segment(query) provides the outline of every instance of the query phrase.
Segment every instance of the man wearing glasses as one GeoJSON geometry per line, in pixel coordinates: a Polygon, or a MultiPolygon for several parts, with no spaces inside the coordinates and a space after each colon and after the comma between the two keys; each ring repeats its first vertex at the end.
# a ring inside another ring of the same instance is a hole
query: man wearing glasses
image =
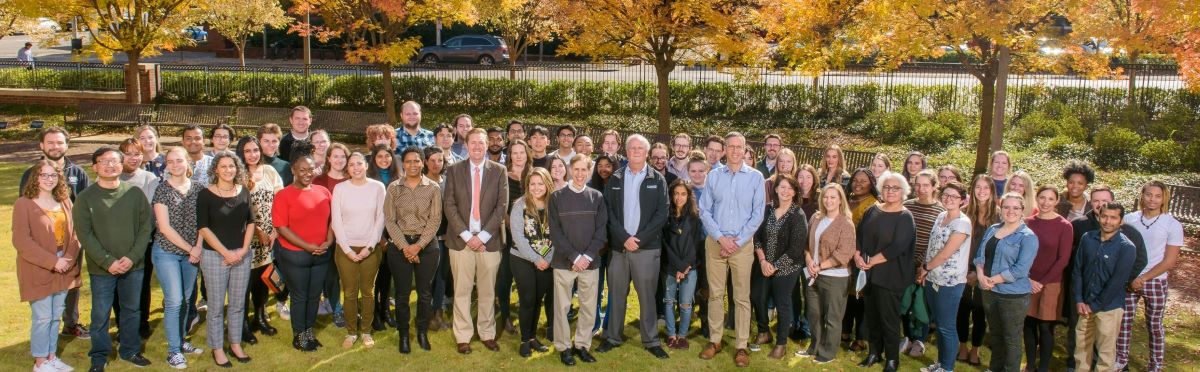
{"type": "Polygon", "coordinates": [[[559,146],[557,151],[555,151],[552,155],[561,158],[565,163],[570,164],[570,160],[577,154],[574,150],[574,142],[577,131],[574,126],[568,124],[559,127],[556,133],[559,146]]]}
{"type": "MultiPolygon", "coordinates": [[[[138,334],[144,259],[150,240],[152,214],[148,200],[130,183],[121,180],[122,170],[130,164],[118,150],[108,147],[102,147],[93,153],[92,162],[99,181],[79,194],[72,215],[77,234],[85,254],[92,298],[91,349],[89,353],[92,371],[103,371],[108,355],[112,350],[112,342],[108,334],[110,313],[116,300],[120,309],[118,314],[120,347],[119,352],[121,358],[139,367],[149,366],[151,362],[141,355],[141,339],[138,334]]],[[[140,163],[140,151],[134,147],[128,152],[139,154],[136,164],[140,163]]],[[[139,168],[139,172],[148,172],[139,168]]]]}
{"type": "Polygon", "coordinates": [[[781,137],[777,134],[768,134],[765,138],[763,148],[764,156],[755,167],[766,177],[773,174],[778,156],[779,153],[782,148],[782,144],[781,137]]]}
{"type": "Polygon", "coordinates": [[[667,171],[679,178],[688,179],[688,172],[689,154],[692,149],[691,142],[691,137],[686,133],[679,133],[674,136],[671,143],[671,152],[673,156],[667,161],[667,171]]]}

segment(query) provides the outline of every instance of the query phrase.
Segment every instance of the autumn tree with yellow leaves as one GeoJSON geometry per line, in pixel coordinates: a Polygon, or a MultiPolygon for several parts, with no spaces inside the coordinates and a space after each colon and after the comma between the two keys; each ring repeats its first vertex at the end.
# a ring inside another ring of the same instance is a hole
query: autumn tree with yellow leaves
{"type": "Polygon", "coordinates": [[[653,66],[656,72],[658,133],[671,133],[670,93],[669,76],[680,64],[696,62],[713,62],[719,65],[737,66],[760,62],[764,46],[759,37],[752,15],[760,6],[755,0],[552,0],[558,2],[564,26],[563,35],[566,41],[559,52],[587,56],[594,59],[619,58],[636,60],[653,66]]]}
{"type": "MultiPolygon", "coordinates": [[[[1081,0],[1070,8],[1068,15],[1072,22],[1071,47],[1073,57],[1081,59],[1079,65],[1101,69],[1107,69],[1109,55],[1082,48],[1083,43],[1098,41],[1107,42],[1115,53],[1123,53],[1131,63],[1137,63],[1138,59],[1148,53],[1157,53],[1173,55],[1180,65],[1180,73],[1193,89],[1200,88],[1200,0],[1081,0]]],[[[1135,97],[1137,70],[1130,68],[1127,72],[1128,82],[1127,94],[1132,104],[1135,97]]]]}
{"type": "Polygon", "coordinates": [[[233,44],[238,53],[240,66],[245,67],[245,50],[249,37],[265,31],[265,27],[284,27],[292,21],[280,4],[278,0],[216,0],[212,3],[212,11],[205,20],[223,35],[233,44]]]}
{"type": "Polygon", "coordinates": [[[519,58],[527,52],[529,46],[534,44],[551,40],[553,35],[560,30],[558,2],[538,0],[476,0],[474,7],[479,17],[480,22],[484,23],[491,31],[499,33],[501,37],[509,48],[510,79],[516,79],[516,65],[519,58]]]}

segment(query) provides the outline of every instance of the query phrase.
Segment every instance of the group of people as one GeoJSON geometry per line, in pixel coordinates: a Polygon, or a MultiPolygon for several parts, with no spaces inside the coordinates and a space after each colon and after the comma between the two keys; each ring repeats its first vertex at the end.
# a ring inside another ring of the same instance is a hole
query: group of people
{"type": "Polygon", "coordinates": [[[430,130],[421,127],[421,106],[409,101],[401,106],[399,129],[383,123],[367,128],[364,154],[313,129],[311,110],[294,107],[286,135],[277,124],[265,124],[252,136],[239,137],[225,124],[208,130],[194,125],[182,129],[182,146],[162,150],[154,127],[140,127],[117,147],[101,147],[90,156],[97,181],[65,157],[70,135],[61,128],[46,128],[38,140],[44,157],[24,173],[12,220],[21,298],[31,304],[33,371],[71,370],[56,354],[58,333],[91,339],[91,371],[103,371],[111,350],[109,315],[116,310],[120,359],[146,367],[141,344],[149,335],[149,279],[155,273],[162,291],[167,365],[186,369],[187,355],[205,353],[187,340],[198,313],[204,310],[210,358],[221,368],[252,361],[242,344],[275,334],[266,305],[274,297],[279,317],[290,320],[293,348],[308,352],[323,347],[313,329],[324,306],[347,332],[341,347],[375,346],[372,332],[396,328],[399,353],[411,353],[411,340],[428,352],[430,331],[452,329],[457,353],[470,354],[474,338],[495,353],[501,332],[518,335],[520,357],[551,351],[538,337],[538,322],[545,314],[545,339],[568,367],[624,345],[630,286],[637,292],[640,345],[655,358],[669,359],[671,350],[688,350],[694,315],[705,342],[698,357],[709,361],[731,346],[734,365],[748,367],[751,352],[768,348],[767,358],[785,359],[790,339],[808,343],[793,356],[828,364],[844,349],[868,352],[858,366],[898,370],[901,354],[922,356],[930,333],[936,333],[937,359],[921,371],[953,371],[957,362],[977,364],[986,334],[992,371],[1028,370],[1048,371],[1058,325],[1068,327],[1068,367],[1084,371],[1125,369],[1137,304],[1143,300],[1150,337],[1149,371],[1163,369],[1163,322],[1168,277],[1183,244],[1182,225],[1167,212],[1168,187],[1155,180],[1142,187],[1136,212],[1120,205],[1085,162],[1071,161],[1058,179],[1038,185],[1001,150],[992,154],[990,171],[967,179],[952,165],[930,168],[923,153],[911,152],[897,171],[883,154],[863,168],[850,169],[839,146],[829,145],[816,167],[802,163],[777,135],[767,135],[757,154],[739,132],[707,137],[695,148],[690,134],[675,134],[668,145],[609,130],[594,141],[568,124],[553,130],[559,146],[551,149],[549,129],[512,120],[504,130],[476,128],[469,114],[430,130]],[[91,325],[84,334],[77,320],[81,262],[86,260],[92,299],[91,325]],[[517,292],[516,316],[511,315],[513,285],[517,292]],[[722,335],[732,329],[732,346],[722,335]]]}

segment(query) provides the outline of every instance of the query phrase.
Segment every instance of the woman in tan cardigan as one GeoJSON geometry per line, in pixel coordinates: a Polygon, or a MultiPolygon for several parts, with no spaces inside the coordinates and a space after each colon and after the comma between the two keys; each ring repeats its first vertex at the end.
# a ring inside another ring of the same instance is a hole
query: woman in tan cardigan
{"type": "Polygon", "coordinates": [[[37,176],[36,182],[28,182],[14,204],[12,221],[13,225],[12,242],[18,254],[16,265],[21,301],[30,302],[33,318],[31,329],[31,352],[35,360],[33,371],[54,371],[71,369],[56,356],[59,321],[63,311],[67,290],[81,286],[79,261],[80,245],[76,238],[71,217],[71,204],[65,178],[61,170],[48,160],[40,160],[32,168],[29,174],[37,176]]]}
{"type": "Polygon", "coordinates": [[[803,281],[809,287],[806,293],[806,305],[808,319],[814,340],[807,350],[800,350],[795,354],[800,357],[815,357],[814,361],[819,364],[827,363],[836,358],[847,299],[847,288],[850,282],[850,262],[856,251],[855,229],[846,195],[841,185],[833,181],[822,188],[818,212],[813,215],[809,224],[810,245],[805,255],[806,265],[803,281]]]}

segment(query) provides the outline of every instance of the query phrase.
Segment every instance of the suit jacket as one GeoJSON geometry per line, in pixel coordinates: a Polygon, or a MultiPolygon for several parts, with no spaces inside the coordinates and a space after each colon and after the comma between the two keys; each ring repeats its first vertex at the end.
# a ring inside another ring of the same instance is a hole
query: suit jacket
{"type": "MultiPolygon", "coordinates": [[[[646,175],[638,190],[640,210],[638,230],[635,235],[640,241],[639,249],[660,249],[662,244],[662,232],[667,220],[669,207],[669,201],[667,193],[667,185],[663,175],[646,164],[645,169],[646,175]]],[[[625,251],[624,243],[631,236],[625,231],[624,224],[625,219],[624,210],[624,174],[627,167],[621,167],[612,174],[603,191],[608,210],[609,249],[616,251],[625,251]]]]}
{"type": "Polygon", "coordinates": [[[66,214],[67,228],[63,257],[73,260],[71,267],[66,273],[51,272],[58,259],[56,242],[51,218],[31,199],[24,197],[18,197],[13,206],[13,225],[12,244],[17,250],[16,270],[21,301],[32,301],[44,298],[57,292],[80,286],[80,258],[81,246],[76,237],[72,215],[72,205],[69,201],[62,204],[63,210],[66,214]]]}
{"type": "MultiPolygon", "coordinates": [[[[481,230],[491,235],[485,244],[487,252],[498,252],[505,246],[501,232],[501,227],[505,217],[509,199],[508,180],[505,167],[496,162],[485,159],[482,164],[483,170],[481,182],[479,207],[481,230]]],[[[447,169],[443,202],[443,210],[447,223],[445,242],[449,249],[462,250],[466,248],[466,242],[460,237],[461,233],[468,230],[470,226],[471,206],[472,197],[471,192],[471,160],[465,160],[452,165],[447,169]]]]}

